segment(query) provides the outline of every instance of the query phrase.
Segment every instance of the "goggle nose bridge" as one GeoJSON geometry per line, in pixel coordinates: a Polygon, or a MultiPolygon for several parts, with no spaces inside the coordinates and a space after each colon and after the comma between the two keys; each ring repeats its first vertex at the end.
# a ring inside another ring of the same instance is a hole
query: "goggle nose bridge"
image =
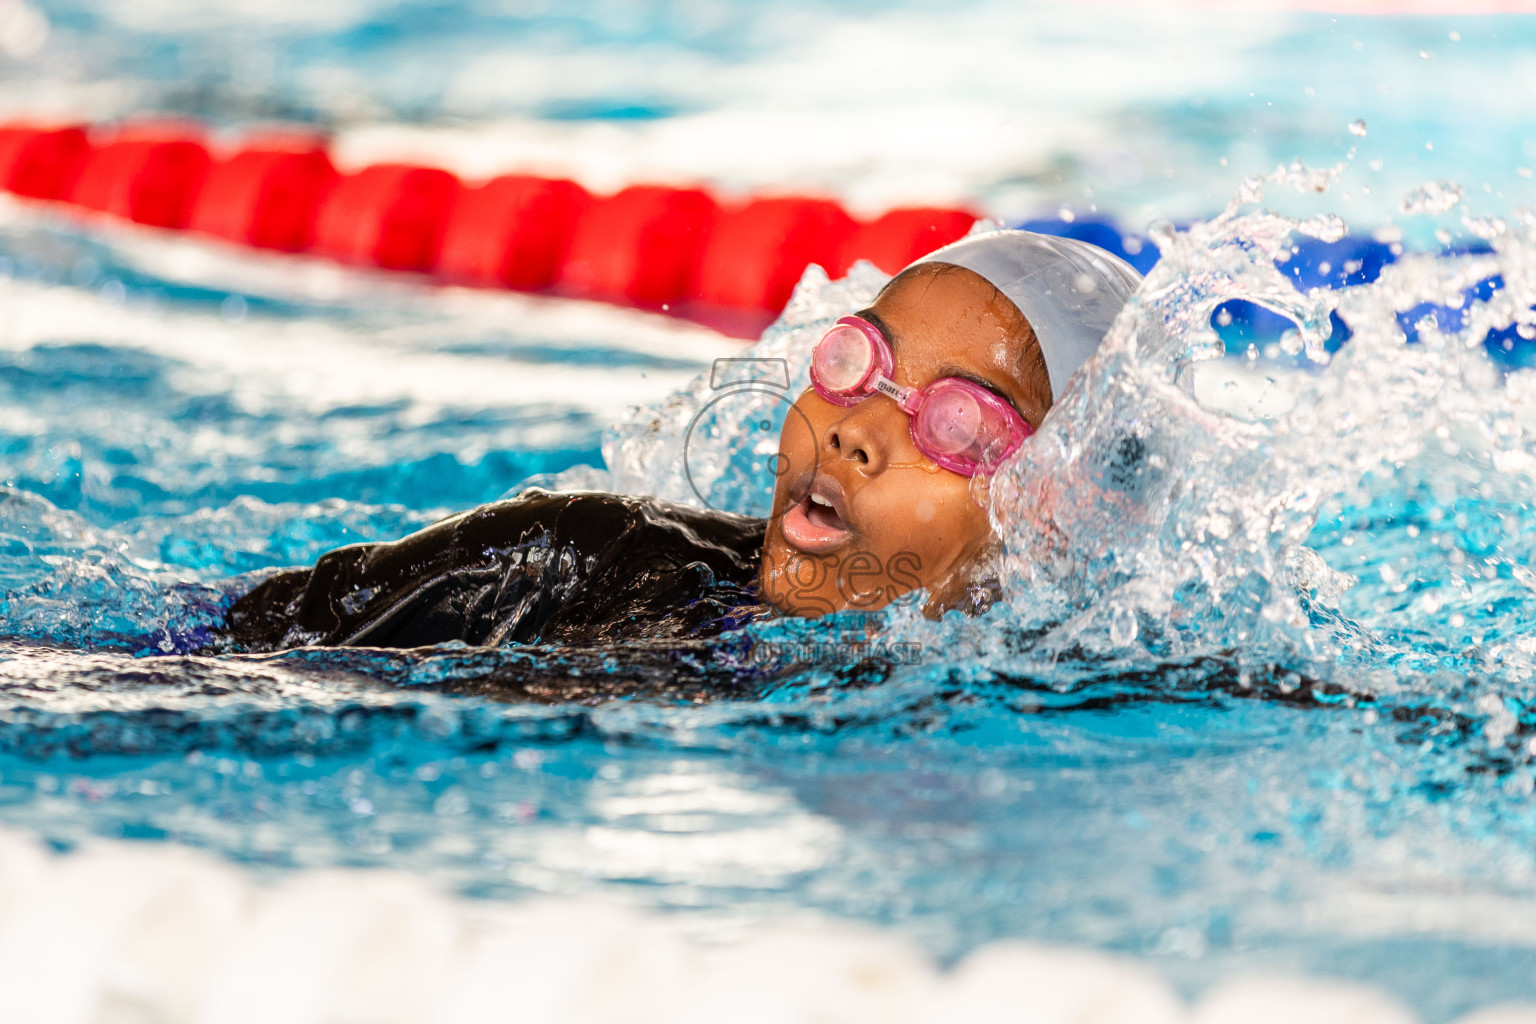
{"type": "Polygon", "coordinates": [[[877,371],[869,384],[872,393],[877,392],[891,398],[908,414],[914,414],[922,404],[917,390],[900,386],[883,374],[877,371]]]}

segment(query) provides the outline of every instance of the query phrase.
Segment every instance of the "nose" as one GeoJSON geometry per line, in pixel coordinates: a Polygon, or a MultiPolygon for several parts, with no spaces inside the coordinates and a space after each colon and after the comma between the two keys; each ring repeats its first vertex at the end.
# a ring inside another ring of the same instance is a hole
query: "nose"
{"type": "Polygon", "coordinates": [[[874,397],[849,408],[844,415],[828,426],[822,449],[831,456],[855,463],[855,470],[866,477],[882,472],[889,460],[895,430],[906,430],[906,416],[893,402],[874,397]]]}

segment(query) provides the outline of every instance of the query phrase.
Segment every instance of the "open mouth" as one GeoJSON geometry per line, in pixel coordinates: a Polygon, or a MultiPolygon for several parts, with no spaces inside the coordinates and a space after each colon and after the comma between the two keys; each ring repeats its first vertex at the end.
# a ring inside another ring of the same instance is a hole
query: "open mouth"
{"type": "Polygon", "coordinates": [[[792,546],[807,553],[819,554],[833,550],[845,543],[853,534],[843,512],[845,505],[841,489],[836,482],[826,478],[817,478],[800,498],[782,518],[781,528],[786,541],[792,546]]]}

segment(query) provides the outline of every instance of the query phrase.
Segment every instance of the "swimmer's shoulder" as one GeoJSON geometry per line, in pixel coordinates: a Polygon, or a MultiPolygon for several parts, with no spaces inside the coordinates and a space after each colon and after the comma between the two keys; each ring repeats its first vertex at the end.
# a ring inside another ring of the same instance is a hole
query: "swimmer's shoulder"
{"type": "Polygon", "coordinates": [[[703,579],[748,586],[755,577],[765,524],[763,520],[689,507],[655,498],[593,491],[564,492],[530,489],[510,499],[495,502],[446,518],[398,540],[351,545],[323,554],[311,568],[286,570],[269,578],[235,601],[225,618],[229,638],[251,650],[273,650],[291,646],[360,643],[377,646],[408,646],[454,639],[477,643],[497,619],[499,604],[478,616],[467,611],[483,595],[499,593],[515,576],[525,581],[512,587],[552,585],[551,598],[570,589],[569,597],[595,588],[618,600],[633,586],[653,583],[682,568],[703,579]],[[525,567],[555,565],[536,550],[559,554],[563,583],[525,567]]]}
{"type": "Polygon", "coordinates": [[[687,543],[721,547],[733,550],[760,547],[765,527],[764,519],[689,506],[654,497],[601,491],[551,491],[532,487],[514,497],[472,509],[427,529],[449,528],[466,548],[525,543],[532,531],[549,530],[555,543],[592,551],[622,534],[665,536],[672,533],[687,543]]]}

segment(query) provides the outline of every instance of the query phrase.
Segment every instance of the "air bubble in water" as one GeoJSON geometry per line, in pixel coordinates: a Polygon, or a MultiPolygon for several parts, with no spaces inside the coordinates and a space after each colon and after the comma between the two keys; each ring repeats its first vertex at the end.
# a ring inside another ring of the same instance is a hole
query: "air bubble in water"
{"type": "Polygon", "coordinates": [[[1362,137],[1367,134],[1367,126],[1365,120],[1358,118],[1349,122],[1347,127],[1349,132],[1353,135],[1362,137]]]}

